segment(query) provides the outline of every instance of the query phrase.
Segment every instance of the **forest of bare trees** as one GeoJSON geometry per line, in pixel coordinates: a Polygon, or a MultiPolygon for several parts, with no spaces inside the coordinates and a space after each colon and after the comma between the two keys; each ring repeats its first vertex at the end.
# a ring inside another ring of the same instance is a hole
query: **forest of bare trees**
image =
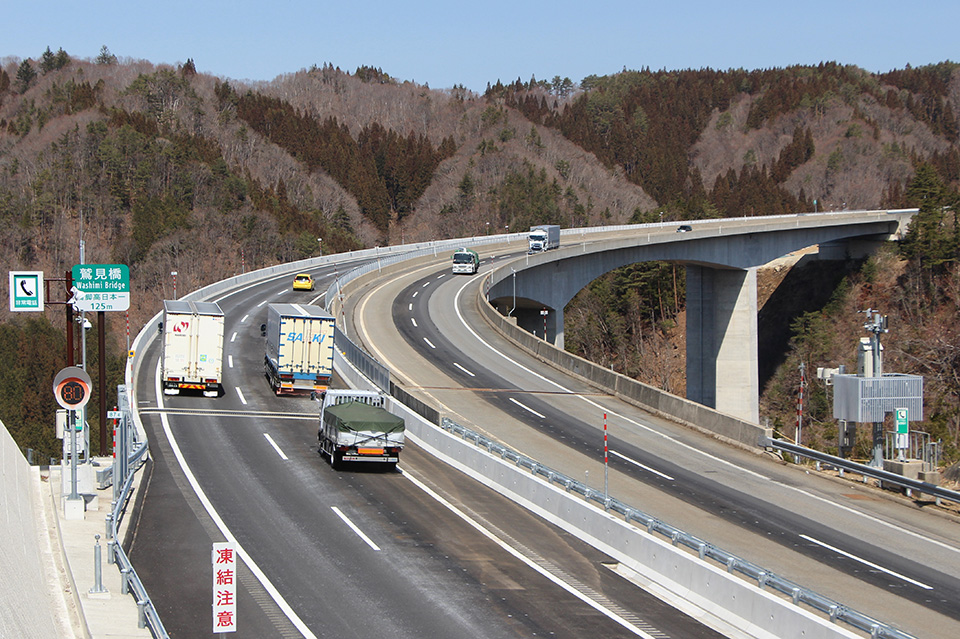
{"type": "MultiPolygon", "coordinates": [[[[4,59],[0,68],[0,234],[7,268],[62,273],[77,261],[81,224],[88,262],[129,264],[132,283],[131,326],[140,326],[171,293],[170,271],[177,271],[182,291],[247,270],[317,254],[319,237],[325,253],[360,247],[518,230],[539,222],[576,226],[827,210],[940,204],[919,220],[912,239],[845,284],[835,296],[849,307],[876,295],[910,326],[901,343],[890,343],[901,365],[933,377],[929,426],[958,448],[957,337],[939,322],[956,304],[956,240],[948,239],[960,174],[956,109],[960,101],[960,71],[952,62],[878,75],[838,64],[760,70],[627,71],[609,76],[491,84],[482,96],[459,87],[441,91],[392,77],[378,67],[344,71],[327,63],[254,84],[199,74],[192,60],[175,67],[115,58],[105,46],[93,61],[48,49],[33,59],[4,59]]],[[[673,264],[636,265],[608,275],[584,290],[566,311],[568,348],[671,392],[683,393],[683,269],[673,264]]],[[[821,338],[814,316],[803,316],[764,397],[765,411],[781,423],[789,415],[791,358],[821,338]]],[[[2,371],[0,417],[31,432],[53,398],[26,399],[21,358],[2,371]]],[[[54,342],[61,317],[26,320],[1,311],[0,340],[21,345],[30,333],[54,342]]],[[[123,355],[121,318],[109,318],[114,370],[123,355]]],[[[19,440],[44,450],[43,438],[22,434],[19,440]]],[[[834,306],[817,312],[824,322],[837,322],[834,306]]],[[[829,426],[817,437],[830,446],[829,426]]]]}

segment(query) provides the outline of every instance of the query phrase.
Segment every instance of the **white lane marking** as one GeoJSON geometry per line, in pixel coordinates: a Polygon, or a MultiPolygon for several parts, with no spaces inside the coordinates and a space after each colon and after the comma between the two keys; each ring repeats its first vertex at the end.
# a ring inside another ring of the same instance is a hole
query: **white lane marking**
{"type": "MultiPolygon", "coordinates": [[[[691,452],[733,469],[738,472],[751,475],[761,480],[773,483],[782,488],[794,491],[807,497],[886,527],[895,531],[932,544],[955,553],[960,553],[960,548],[955,547],[871,515],[769,477],[710,454],[658,431],[640,422],[618,413],[582,395],[573,395],[584,402],[664,439],[691,452]]],[[[520,369],[565,392],[572,394],[572,391],[515,361],[482,339],[466,322],[460,310],[459,300],[462,293],[472,282],[466,282],[458,291],[454,300],[454,307],[458,318],[462,324],[481,344],[520,369]]]]}
{"type": "Polygon", "coordinates": [[[230,341],[232,344],[235,340],[237,336],[237,332],[234,332],[231,337],[230,341]]]}
{"type": "Polygon", "coordinates": [[[523,404],[514,398],[509,398],[511,402],[512,402],[518,406],[542,419],[545,419],[545,416],[536,411],[529,407],[523,404]]]}
{"type": "MultiPolygon", "coordinates": [[[[206,511],[225,539],[233,544],[239,556],[290,621],[303,635],[305,639],[317,639],[315,635],[299,617],[256,563],[245,549],[237,540],[220,516],[200,486],[198,481],[187,463],[169,424],[168,415],[164,412],[160,412],[160,418],[164,433],[186,478],[206,511]]],[[[160,367],[158,362],[155,378],[155,387],[156,403],[159,409],[164,409],[163,396],[160,384],[160,367]]]]}
{"type": "Polygon", "coordinates": [[[267,299],[263,299],[257,306],[257,308],[259,308],[266,304],[268,300],[267,299]]]}
{"type": "Polygon", "coordinates": [[[515,549],[472,518],[417,479],[413,477],[408,473],[402,472],[403,477],[410,481],[428,495],[453,513],[484,536],[499,546],[508,553],[574,596],[634,634],[644,639],[653,639],[652,635],[645,632],[574,586],[515,549]]]}
{"type": "Polygon", "coordinates": [[[431,282],[430,281],[426,281],[422,286],[422,288],[424,288],[428,286],[431,282]]]}
{"type": "Polygon", "coordinates": [[[429,346],[433,349],[436,349],[436,347],[428,338],[424,337],[423,338],[424,340],[427,344],[429,346]]]}
{"type": "Polygon", "coordinates": [[[412,295],[413,298],[417,297],[417,296],[419,293],[419,291],[414,291],[412,295]]]}
{"type": "Polygon", "coordinates": [[[241,324],[246,322],[247,318],[248,320],[249,315],[247,314],[248,315],[244,315],[242,319],[240,321],[241,324]]]}
{"type": "Polygon", "coordinates": [[[232,355],[228,355],[228,364],[229,368],[233,368],[233,360],[232,355]]]}
{"type": "Polygon", "coordinates": [[[616,451],[610,451],[610,453],[649,472],[659,476],[670,481],[674,481],[674,478],[641,463],[616,451]]]}
{"type": "Polygon", "coordinates": [[[456,367],[468,375],[475,378],[475,374],[470,371],[458,363],[454,362],[454,366],[456,367]]]}
{"type": "Polygon", "coordinates": [[[375,551],[381,550],[381,548],[376,544],[343,513],[342,513],[338,507],[333,506],[332,509],[355,533],[375,551]]]}
{"type": "Polygon", "coordinates": [[[932,590],[933,587],[925,584],[888,569],[830,545],[802,533],[800,537],[815,544],[847,557],[865,565],[910,583],[927,590],[932,590]]]}
{"type": "Polygon", "coordinates": [[[247,401],[244,396],[240,387],[236,387],[237,392],[239,397],[242,404],[247,405],[247,401]]]}
{"type": "Polygon", "coordinates": [[[288,458],[283,452],[280,448],[271,437],[267,432],[263,434],[266,439],[276,451],[282,460],[288,460],[288,458]]]}
{"type": "Polygon", "coordinates": [[[437,279],[441,279],[441,278],[445,277],[446,273],[442,273],[440,274],[439,274],[437,279]]]}
{"type": "Polygon", "coordinates": [[[408,311],[412,311],[412,306],[413,306],[412,302],[408,304],[408,311]]]}
{"type": "Polygon", "coordinates": [[[415,318],[411,318],[411,321],[414,327],[418,327],[418,325],[415,318]]]}

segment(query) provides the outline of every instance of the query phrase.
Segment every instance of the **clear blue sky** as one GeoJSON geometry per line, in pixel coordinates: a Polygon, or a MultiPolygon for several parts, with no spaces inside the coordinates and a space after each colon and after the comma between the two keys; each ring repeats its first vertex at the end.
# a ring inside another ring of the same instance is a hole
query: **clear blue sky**
{"type": "Polygon", "coordinates": [[[47,46],[83,58],[94,58],[104,44],[118,57],[173,64],[192,58],[198,70],[231,79],[267,80],[327,61],[351,73],[360,65],[379,67],[395,78],[425,83],[438,90],[460,84],[481,92],[488,82],[568,77],[575,82],[590,74],[603,75],[627,69],[739,68],[754,69],[834,61],[879,71],[960,59],[957,31],[960,20],[960,3],[956,0],[808,0],[804,2],[737,0],[726,1],[556,0],[551,2],[424,0],[363,0],[332,2],[321,0],[226,1],[222,0],[165,1],[51,0],[10,2],[4,9],[0,56],[38,59],[47,46]]]}

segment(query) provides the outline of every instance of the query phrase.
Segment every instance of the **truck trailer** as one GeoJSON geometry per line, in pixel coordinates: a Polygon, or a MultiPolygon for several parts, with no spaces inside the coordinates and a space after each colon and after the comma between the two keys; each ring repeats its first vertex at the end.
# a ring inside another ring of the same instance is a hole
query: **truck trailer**
{"type": "Polygon", "coordinates": [[[161,381],[164,394],[171,395],[179,394],[181,390],[198,390],[208,397],[218,397],[222,387],[222,359],[224,335],[224,315],[218,304],[211,302],[198,302],[178,300],[164,300],[163,322],[160,328],[163,335],[163,346],[161,354],[161,381]]]}
{"type": "Polygon", "coordinates": [[[479,269],[480,259],[476,251],[465,248],[460,248],[453,254],[452,261],[452,273],[457,274],[476,274],[479,269]]]}
{"type": "Polygon", "coordinates": [[[403,419],[387,411],[385,397],[378,392],[351,390],[328,390],[324,396],[320,410],[320,421],[318,433],[319,452],[328,458],[333,468],[337,469],[347,462],[379,462],[395,467],[399,461],[399,456],[404,444],[405,424],[403,419]]]}
{"type": "Polygon", "coordinates": [[[330,382],[333,367],[334,345],[334,318],[318,306],[302,304],[269,304],[267,310],[267,322],[263,327],[266,339],[264,365],[265,375],[277,395],[298,393],[325,392],[330,382]]]}
{"type": "Polygon", "coordinates": [[[558,248],[560,244],[560,227],[557,225],[539,225],[531,227],[528,237],[529,245],[528,254],[536,253],[558,248]]]}

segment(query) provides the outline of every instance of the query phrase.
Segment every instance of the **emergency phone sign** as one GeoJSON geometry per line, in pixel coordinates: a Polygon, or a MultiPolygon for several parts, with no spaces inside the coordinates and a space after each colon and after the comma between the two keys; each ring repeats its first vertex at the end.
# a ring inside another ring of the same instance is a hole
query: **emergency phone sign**
{"type": "Polygon", "coordinates": [[[213,614],[213,633],[236,632],[237,617],[236,592],[237,573],[236,568],[236,550],[234,544],[229,542],[218,542],[213,544],[212,554],[213,614]]]}

